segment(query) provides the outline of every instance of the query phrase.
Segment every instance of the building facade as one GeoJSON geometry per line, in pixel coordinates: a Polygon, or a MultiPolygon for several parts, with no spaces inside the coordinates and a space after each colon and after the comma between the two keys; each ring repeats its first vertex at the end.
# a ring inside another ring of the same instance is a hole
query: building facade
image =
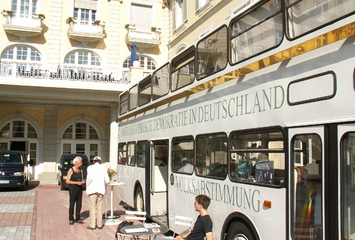
{"type": "Polygon", "coordinates": [[[115,168],[117,163],[117,125],[115,121],[118,113],[118,97],[120,93],[130,87],[134,82],[132,71],[137,71],[136,79],[151,72],[168,59],[169,23],[169,10],[161,0],[45,0],[5,0],[0,2],[0,9],[3,9],[0,21],[3,27],[0,32],[0,150],[26,150],[34,164],[31,170],[33,179],[55,179],[59,160],[62,153],[85,153],[90,159],[99,154],[110,167],[115,168]],[[134,42],[137,47],[139,66],[130,67],[131,46],[134,42]]]}

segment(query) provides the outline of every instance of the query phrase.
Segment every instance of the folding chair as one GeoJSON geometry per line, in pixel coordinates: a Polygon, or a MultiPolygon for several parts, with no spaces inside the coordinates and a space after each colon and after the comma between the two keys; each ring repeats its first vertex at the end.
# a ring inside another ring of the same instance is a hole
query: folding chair
{"type": "Polygon", "coordinates": [[[143,221],[143,224],[146,220],[146,212],[134,211],[126,211],[125,214],[126,212],[125,219],[128,220],[136,220],[143,221]]]}

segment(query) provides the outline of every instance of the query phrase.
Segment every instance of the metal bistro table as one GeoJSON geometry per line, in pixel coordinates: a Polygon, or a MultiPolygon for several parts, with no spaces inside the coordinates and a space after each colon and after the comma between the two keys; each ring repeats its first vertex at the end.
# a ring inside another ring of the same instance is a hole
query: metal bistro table
{"type": "Polygon", "coordinates": [[[149,239],[154,239],[156,236],[164,234],[169,231],[168,227],[163,225],[161,225],[154,223],[145,223],[143,224],[139,224],[126,226],[120,229],[120,232],[116,233],[123,239],[126,237],[132,237],[136,240],[141,239],[141,237],[146,237],[149,239]]]}
{"type": "MultiPolygon", "coordinates": [[[[114,205],[114,186],[124,185],[124,183],[122,182],[115,182],[115,181],[108,184],[110,187],[110,216],[107,216],[107,211],[105,211],[105,225],[116,225],[123,221],[116,219],[120,216],[114,216],[114,209],[113,211],[114,205]]],[[[107,209],[107,197],[105,203],[106,207],[107,209]]]]}

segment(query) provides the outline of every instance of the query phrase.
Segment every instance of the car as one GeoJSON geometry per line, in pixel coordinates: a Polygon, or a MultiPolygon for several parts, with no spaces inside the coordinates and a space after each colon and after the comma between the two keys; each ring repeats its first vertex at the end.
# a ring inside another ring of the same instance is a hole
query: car
{"type": "Polygon", "coordinates": [[[31,162],[27,160],[26,153],[23,151],[6,150],[8,151],[0,151],[0,188],[20,188],[20,190],[26,190],[30,177],[29,166],[32,166],[31,162]]]}
{"type": "MultiPolygon", "coordinates": [[[[87,167],[89,166],[89,162],[88,157],[84,154],[75,154],[69,153],[71,154],[66,153],[68,154],[62,154],[58,167],[57,177],[58,183],[59,186],[60,184],[61,190],[69,189],[69,186],[66,182],[67,177],[67,173],[70,168],[74,166],[73,163],[73,159],[77,156],[81,157],[83,160],[83,164],[81,168],[83,171],[84,179],[86,179],[87,173],[87,167]]],[[[84,183],[83,188],[86,188],[86,186],[84,183]]]]}

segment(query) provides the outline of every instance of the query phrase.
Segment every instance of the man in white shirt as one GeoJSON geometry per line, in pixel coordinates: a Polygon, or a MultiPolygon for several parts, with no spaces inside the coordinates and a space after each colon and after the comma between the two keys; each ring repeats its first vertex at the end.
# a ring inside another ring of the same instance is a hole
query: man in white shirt
{"type": "Polygon", "coordinates": [[[109,177],[107,171],[104,166],[101,165],[101,158],[97,155],[93,160],[94,164],[88,167],[87,170],[86,189],[86,193],[89,197],[90,207],[90,225],[86,228],[92,230],[97,228],[102,230],[103,226],[102,215],[102,210],[103,200],[105,193],[105,185],[109,183],[109,177]]]}
{"type": "Polygon", "coordinates": [[[194,168],[194,167],[187,158],[183,158],[182,160],[183,164],[183,167],[182,167],[177,171],[187,173],[191,174],[193,172],[194,168]]]}

